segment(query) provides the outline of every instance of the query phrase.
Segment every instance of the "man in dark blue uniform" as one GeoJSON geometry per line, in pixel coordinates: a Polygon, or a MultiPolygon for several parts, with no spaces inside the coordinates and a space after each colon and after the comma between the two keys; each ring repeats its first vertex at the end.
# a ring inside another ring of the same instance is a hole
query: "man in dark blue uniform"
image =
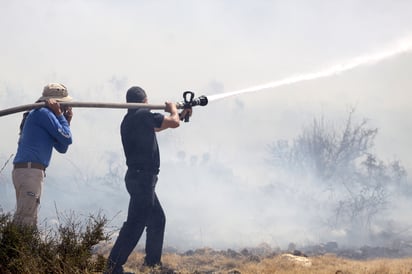
{"type": "MultiPolygon", "coordinates": [[[[121,124],[121,138],[128,168],[125,178],[126,188],[130,195],[130,199],[127,219],[123,224],[118,237],[109,255],[107,273],[124,273],[122,267],[137,244],[146,227],[146,240],[144,265],[151,267],[160,266],[165,226],[165,215],[155,192],[155,188],[158,177],[160,164],[159,149],[155,133],[168,128],[177,128],[180,123],[180,117],[184,117],[188,112],[191,116],[191,109],[184,109],[179,116],[175,102],[166,102],[165,111],[171,115],[166,116],[160,113],[153,113],[147,108],[129,109],[121,124]]],[[[127,91],[126,102],[144,103],[148,102],[146,94],[142,88],[134,86],[127,91]]]]}

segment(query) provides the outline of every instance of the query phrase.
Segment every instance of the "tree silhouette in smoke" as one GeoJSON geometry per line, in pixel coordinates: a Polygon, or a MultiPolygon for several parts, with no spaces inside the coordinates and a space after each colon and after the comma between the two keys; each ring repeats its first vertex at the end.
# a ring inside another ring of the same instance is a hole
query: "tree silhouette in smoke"
{"type": "Polygon", "coordinates": [[[325,117],[315,118],[310,126],[303,128],[301,134],[291,141],[279,140],[269,145],[270,158],[269,163],[280,171],[287,172],[289,176],[304,178],[314,178],[312,187],[316,188],[321,192],[328,193],[329,216],[325,220],[330,227],[346,231],[348,235],[369,236],[371,227],[377,219],[384,219],[386,210],[390,205],[393,195],[403,195],[407,179],[407,173],[399,161],[384,162],[371,152],[374,145],[374,140],[378,132],[377,128],[370,128],[366,119],[359,122],[354,122],[354,109],[351,109],[343,127],[339,130],[325,122],[325,117]]]}

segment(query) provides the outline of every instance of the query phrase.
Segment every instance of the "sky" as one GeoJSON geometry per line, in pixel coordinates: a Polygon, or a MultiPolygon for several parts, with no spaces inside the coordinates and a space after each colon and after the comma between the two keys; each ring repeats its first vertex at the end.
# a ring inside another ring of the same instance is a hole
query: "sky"
{"type": "MultiPolygon", "coordinates": [[[[412,41],[412,3],[406,0],[326,1],[315,0],[203,1],[176,0],[172,1],[22,0],[2,0],[0,4],[0,109],[31,103],[40,97],[43,86],[50,82],[64,83],[76,101],[95,102],[124,102],[126,89],[137,84],[147,91],[150,103],[160,104],[166,101],[181,101],[183,91],[192,90],[197,96],[220,94],[279,80],[299,74],[315,72],[359,57],[384,51],[403,40],[412,41]]],[[[380,62],[367,65],[329,77],[236,96],[212,102],[208,106],[196,108],[190,122],[158,135],[162,162],[157,191],[167,216],[165,245],[187,248],[206,246],[221,248],[248,246],[266,242],[274,246],[294,241],[298,243],[335,240],[332,234],[315,229],[319,212],[310,207],[302,214],[298,196],[277,189],[274,196],[262,195],[262,189],[276,178],[272,168],[267,165],[268,145],[280,139],[292,140],[316,117],[323,116],[334,123],[343,122],[350,108],[355,107],[357,119],[367,118],[370,126],[379,129],[373,150],[383,161],[399,160],[408,172],[412,173],[411,77],[412,53],[406,52],[380,62]]],[[[74,210],[86,215],[101,209],[112,221],[114,229],[119,227],[126,216],[128,196],[123,184],[125,161],[120,140],[119,126],[125,111],[116,109],[74,109],[72,129],[74,141],[67,154],[61,155],[55,151],[45,181],[39,219],[55,220],[56,211],[74,210]]],[[[21,113],[0,117],[1,135],[0,158],[0,206],[6,211],[14,211],[15,195],[10,175],[12,167],[10,162],[16,150],[21,113]]],[[[406,221],[406,214],[395,217],[406,221]]]]}

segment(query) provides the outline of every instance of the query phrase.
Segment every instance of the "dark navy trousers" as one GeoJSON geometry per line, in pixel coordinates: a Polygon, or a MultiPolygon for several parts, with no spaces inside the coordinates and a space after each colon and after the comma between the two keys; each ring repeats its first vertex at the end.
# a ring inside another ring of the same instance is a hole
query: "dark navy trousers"
{"type": "Polygon", "coordinates": [[[109,256],[109,273],[123,273],[123,266],[126,262],[128,257],[136,246],[145,228],[146,228],[146,241],[145,250],[146,254],[144,264],[149,266],[153,266],[161,263],[161,257],[163,244],[165,225],[165,215],[154,190],[158,179],[157,175],[152,172],[128,169],[125,178],[126,188],[130,195],[127,220],[123,224],[118,237],[113,247],[109,256]]]}

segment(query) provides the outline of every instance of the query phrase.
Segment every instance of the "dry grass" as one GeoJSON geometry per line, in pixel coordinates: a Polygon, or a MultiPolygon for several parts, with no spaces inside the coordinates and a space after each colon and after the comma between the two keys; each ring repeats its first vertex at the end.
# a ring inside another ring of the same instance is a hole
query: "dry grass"
{"type": "MultiPolygon", "coordinates": [[[[293,274],[297,273],[308,274],[328,274],[332,273],[341,274],[412,274],[412,258],[386,259],[378,259],[362,261],[340,258],[333,255],[327,255],[312,257],[300,257],[287,254],[269,255],[263,258],[255,255],[245,256],[239,253],[233,254],[229,254],[226,252],[220,252],[205,248],[192,253],[188,255],[172,253],[165,253],[162,260],[164,265],[175,270],[175,273],[188,274],[240,274],[248,273],[255,274],[293,274]]],[[[129,258],[128,262],[124,268],[128,271],[132,271],[138,273],[163,273],[160,271],[145,269],[141,267],[144,255],[142,252],[134,252],[129,258]]]]}

